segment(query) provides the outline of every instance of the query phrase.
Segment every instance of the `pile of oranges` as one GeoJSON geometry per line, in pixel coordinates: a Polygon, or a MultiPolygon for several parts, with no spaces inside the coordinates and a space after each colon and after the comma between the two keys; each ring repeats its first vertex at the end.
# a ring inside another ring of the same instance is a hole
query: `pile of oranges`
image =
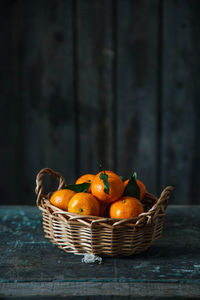
{"type": "Polygon", "coordinates": [[[126,180],[109,170],[99,172],[97,175],[91,174],[85,174],[76,180],[75,184],[68,185],[52,194],[50,200],[51,204],[65,211],[83,215],[89,215],[122,219],[136,217],[145,211],[141,202],[145,196],[146,188],[142,182],[136,178],[136,173],[133,174],[130,179],[126,179],[126,180]]]}

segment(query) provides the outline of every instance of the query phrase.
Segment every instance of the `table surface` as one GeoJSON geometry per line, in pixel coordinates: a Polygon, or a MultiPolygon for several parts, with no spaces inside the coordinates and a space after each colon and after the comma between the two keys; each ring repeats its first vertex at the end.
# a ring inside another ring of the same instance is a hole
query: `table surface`
{"type": "Polygon", "coordinates": [[[109,296],[116,295],[120,296],[155,297],[200,297],[200,206],[168,206],[162,237],[145,252],[134,256],[117,258],[104,257],[101,264],[96,263],[88,264],[81,262],[82,256],[66,253],[58,248],[45,238],[41,223],[42,219],[41,213],[36,207],[24,206],[0,206],[0,296],[54,296],[109,296]]]}

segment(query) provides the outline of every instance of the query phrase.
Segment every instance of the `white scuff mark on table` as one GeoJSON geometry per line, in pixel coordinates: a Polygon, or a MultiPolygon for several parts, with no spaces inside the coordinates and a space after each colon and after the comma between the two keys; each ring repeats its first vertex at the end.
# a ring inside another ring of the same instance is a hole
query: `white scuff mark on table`
{"type": "Polygon", "coordinates": [[[84,263],[93,263],[98,262],[100,265],[102,262],[102,258],[94,255],[95,254],[89,253],[85,253],[84,256],[81,261],[84,263]]]}
{"type": "Polygon", "coordinates": [[[145,261],[143,262],[138,265],[133,266],[133,270],[134,269],[146,268],[150,263],[149,261],[145,261]]]}
{"type": "Polygon", "coordinates": [[[153,272],[160,272],[160,266],[155,266],[153,272]]]}

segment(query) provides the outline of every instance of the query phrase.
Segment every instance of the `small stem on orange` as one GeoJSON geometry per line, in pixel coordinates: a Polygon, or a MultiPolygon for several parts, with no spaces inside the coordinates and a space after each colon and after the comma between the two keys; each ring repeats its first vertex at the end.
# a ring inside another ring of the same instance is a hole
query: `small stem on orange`
{"type": "Polygon", "coordinates": [[[132,176],[136,182],[137,177],[137,173],[135,171],[132,176]]]}

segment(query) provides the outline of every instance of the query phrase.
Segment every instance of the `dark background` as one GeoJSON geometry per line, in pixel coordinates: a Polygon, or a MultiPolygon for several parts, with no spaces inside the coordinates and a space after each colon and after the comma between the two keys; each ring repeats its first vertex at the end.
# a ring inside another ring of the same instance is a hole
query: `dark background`
{"type": "Polygon", "coordinates": [[[139,178],[143,180],[149,191],[158,195],[165,186],[171,184],[175,189],[170,204],[200,204],[200,80],[200,1],[192,0],[136,0],[29,0],[19,1],[5,0],[0,2],[1,41],[0,52],[0,119],[1,141],[0,145],[1,195],[1,204],[35,204],[35,177],[41,168],[50,167],[62,173],[68,183],[73,183],[76,177],[87,172],[96,173],[101,165],[106,169],[110,169],[128,177],[133,171],[137,172],[139,178]]]}

